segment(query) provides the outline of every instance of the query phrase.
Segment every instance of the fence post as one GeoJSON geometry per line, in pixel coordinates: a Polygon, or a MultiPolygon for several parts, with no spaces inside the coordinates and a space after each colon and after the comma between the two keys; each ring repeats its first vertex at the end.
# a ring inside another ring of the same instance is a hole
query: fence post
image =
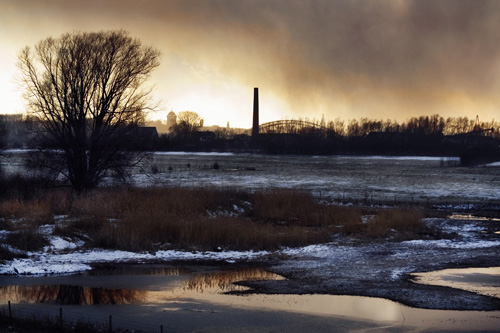
{"type": "Polygon", "coordinates": [[[160,325],[160,333],[163,333],[163,325],[160,325]]]}
{"type": "Polygon", "coordinates": [[[59,309],[59,322],[61,329],[63,326],[63,311],[61,306],[59,309]]]}
{"type": "Polygon", "coordinates": [[[111,333],[112,331],[112,315],[109,315],[109,332],[111,333]]]}
{"type": "Polygon", "coordinates": [[[9,323],[11,327],[12,325],[12,313],[11,306],[11,302],[9,299],[8,303],[9,319],[9,323]]]}

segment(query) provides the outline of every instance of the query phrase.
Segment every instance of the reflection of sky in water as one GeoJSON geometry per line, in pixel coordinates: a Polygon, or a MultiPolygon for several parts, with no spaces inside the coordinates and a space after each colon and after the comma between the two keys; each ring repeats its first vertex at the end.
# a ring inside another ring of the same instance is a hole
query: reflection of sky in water
{"type": "MultiPolygon", "coordinates": [[[[148,272],[146,268],[137,268],[130,270],[113,270],[72,277],[76,283],[84,283],[89,276],[94,284],[101,279],[106,281],[106,286],[115,284],[124,287],[123,282],[128,281],[131,286],[137,286],[139,282],[143,281],[143,288],[114,288],[53,285],[41,286],[25,285],[0,287],[0,304],[4,304],[9,300],[15,303],[63,303],[88,305],[92,304],[109,305],[139,303],[149,314],[152,310],[171,313],[184,311],[192,307],[204,311],[222,306],[251,311],[278,311],[311,315],[373,321],[391,328],[426,329],[430,328],[468,330],[491,329],[500,325],[500,312],[462,311],[448,311],[417,309],[408,307],[385,299],[353,296],[311,295],[275,295],[253,294],[236,295],[226,293],[233,291],[242,291],[248,288],[236,285],[236,282],[252,280],[282,280],[283,277],[259,268],[248,268],[229,271],[217,270],[189,273],[190,270],[175,267],[166,269],[156,268],[148,272]],[[171,278],[175,278],[176,283],[172,283],[171,278]],[[159,281],[165,279],[163,286],[159,281]]],[[[47,281],[47,278],[31,278],[22,281],[47,281]]],[[[87,307],[78,307],[80,313],[85,313],[87,307]]],[[[473,280],[479,277],[481,273],[473,273],[473,280]]],[[[61,277],[67,281],[71,281],[71,277],[61,277]]]]}
{"type": "Polygon", "coordinates": [[[465,290],[480,294],[500,298],[500,267],[491,267],[487,268],[475,268],[453,269],[448,269],[423,273],[416,273],[412,274],[415,282],[428,285],[445,286],[465,290]]]}
{"type": "MultiPolygon", "coordinates": [[[[257,268],[252,268],[229,271],[219,271],[201,274],[191,274],[186,270],[176,267],[163,269],[157,268],[149,271],[135,267],[131,270],[116,270],[100,272],[92,272],[90,280],[86,279],[81,283],[91,282],[94,286],[86,286],[60,284],[58,285],[14,285],[0,287],[0,304],[6,304],[9,300],[13,303],[47,303],[81,305],[125,304],[164,302],[171,298],[176,298],[189,295],[195,298],[197,294],[206,294],[215,295],[227,292],[248,290],[248,288],[235,284],[236,282],[262,280],[282,280],[282,276],[257,268]],[[133,285],[126,288],[112,288],[95,286],[99,279],[115,281],[116,285],[123,285],[123,278],[133,280],[144,280],[148,287],[144,286],[140,289],[133,289],[133,285]],[[181,277],[181,282],[172,284],[170,280],[162,285],[155,281],[147,279],[152,276],[160,277],[165,276],[172,276],[181,277]],[[120,274],[115,277],[109,273],[120,274]]],[[[36,282],[38,278],[33,278],[31,282],[36,282]]]]}

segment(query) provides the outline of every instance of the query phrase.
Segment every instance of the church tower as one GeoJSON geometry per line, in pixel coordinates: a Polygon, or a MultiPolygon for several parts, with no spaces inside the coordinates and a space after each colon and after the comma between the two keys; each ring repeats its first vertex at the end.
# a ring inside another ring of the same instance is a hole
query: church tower
{"type": "Polygon", "coordinates": [[[173,126],[176,125],[177,119],[177,118],[176,114],[172,111],[170,111],[167,116],[167,126],[168,132],[171,132],[173,126]]]}

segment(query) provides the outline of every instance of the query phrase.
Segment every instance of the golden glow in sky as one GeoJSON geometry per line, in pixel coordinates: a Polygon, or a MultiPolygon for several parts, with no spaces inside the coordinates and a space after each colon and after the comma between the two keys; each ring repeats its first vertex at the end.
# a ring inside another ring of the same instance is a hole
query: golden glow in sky
{"type": "Polygon", "coordinates": [[[333,0],[329,1],[277,0],[106,0],[73,1],[69,0],[0,0],[0,113],[18,113],[23,111],[22,92],[15,86],[16,56],[21,49],[48,37],[58,37],[65,32],[122,29],[161,51],[160,65],[149,80],[155,87],[153,98],[159,102],[159,111],[151,114],[151,118],[165,119],[167,112],[195,111],[206,120],[204,124],[250,128],[252,120],[253,87],[259,87],[261,123],[279,119],[304,117],[320,119],[324,113],[326,120],[362,118],[405,120],[413,116],[430,115],[480,117],[483,122],[500,117],[500,2],[495,0],[333,0]]]}

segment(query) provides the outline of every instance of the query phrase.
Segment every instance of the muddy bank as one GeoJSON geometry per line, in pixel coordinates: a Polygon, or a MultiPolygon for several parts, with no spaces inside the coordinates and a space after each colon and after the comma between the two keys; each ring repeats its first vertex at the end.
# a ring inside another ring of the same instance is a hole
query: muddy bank
{"type": "MultiPolygon", "coordinates": [[[[386,298],[409,306],[430,309],[473,310],[500,310],[500,299],[481,295],[467,291],[448,287],[417,284],[411,274],[415,272],[426,272],[450,268],[481,267],[491,267],[500,266],[500,236],[498,232],[500,221],[485,219],[442,219],[432,218],[426,222],[446,232],[455,234],[452,239],[432,240],[417,240],[401,242],[384,241],[367,243],[352,239],[339,238],[330,244],[310,247],[289,252],[279,257],[269,257],[270,270],[286,277],[287,281],[252,282],[247,284],[260,293],[287,293],[291,294],[320,293],[336,295],[354,295],[386,298]]],[[[500,277],[496,276],[497,281],[496,286],[500,286],[500,277]]]]}

